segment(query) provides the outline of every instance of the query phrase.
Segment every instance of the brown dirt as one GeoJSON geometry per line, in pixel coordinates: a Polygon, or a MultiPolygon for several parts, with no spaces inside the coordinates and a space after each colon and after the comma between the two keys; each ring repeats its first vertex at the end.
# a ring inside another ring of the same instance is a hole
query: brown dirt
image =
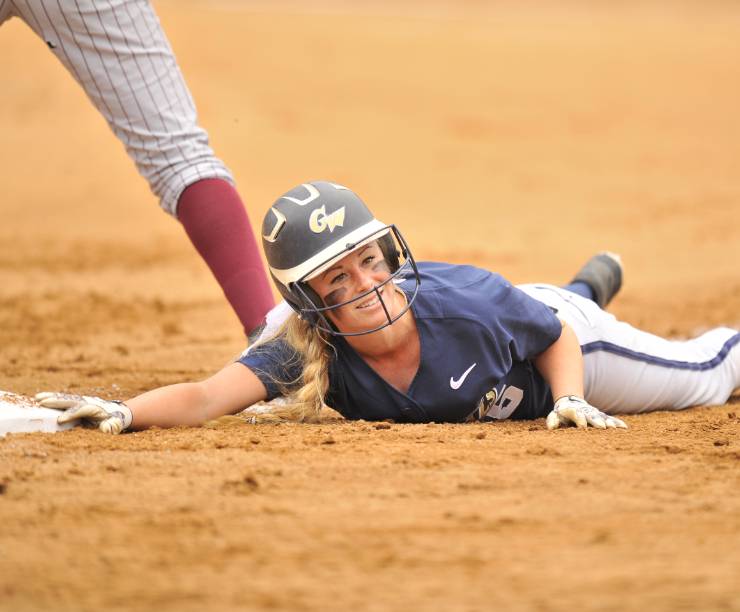
{"type": "MultiPolygon", "coordinates": [[[[53,435],[14,435],[0,441],[0,610],[399,609],[450,610],[524,609],[667,610],[740,610],[737,581],[740,564],[740,405],[721,407],[630,417],[628,432],[545,431],[543,422],[453,426],[329,422],[318,425],[247,426],[229,419],[205,429],[142,432],[111,438],[86,429],[53,435]]],[[[740,324],[740,72],[740,11],[735,3],[609,3],[490,6],[480,2],[351,3],[279,3],[162,1],[157,4],[214,144],[233,169],[255,221],[282,190],[306,178],[331,178],[355,187],[382,218],[398,222],[419,258],[469,261],[499,270],[514,281],[565,281],[586,256],[603,247],[623,253],[628,277],[613,312],[656,332],[684,337],[712,324],[740,324]]],[[[0,232],[0,388],[27,394],[46,389],[82,391],[117,398],[171,382],[203,377],[230,360],[244,346],[238,324],[178,225],[161,213],[116,140],[44,46],[20,22],[12,21],[0,28],[3,74],[0,116],[3,216],[0,232]]]]}

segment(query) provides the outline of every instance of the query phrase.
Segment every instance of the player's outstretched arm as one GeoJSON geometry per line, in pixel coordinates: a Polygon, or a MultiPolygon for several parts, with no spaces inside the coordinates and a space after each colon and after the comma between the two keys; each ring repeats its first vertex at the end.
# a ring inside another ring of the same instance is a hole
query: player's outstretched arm
{"type": "Polygon", "coordinates": [[[553,397],[555,401],[553,409],[548,415],[546,422],[548,429],[555,429],[562,425],[574,425],[584,428],[590,425],[597,428],[628,428],[625,423],[598,410],[583,399],[583,359],[578,339],[571,328],[564,322],[560,338],[534,359],[534,364],[551,387],[553,397]]]}
{"type": "Polygon", "coordinates": [[[152,390],[121,403],[109,401],[94,397],[41,392],[37,397],[43,407],[65,409],[58,419],[60,423],[81,419],[90,422],[106,433],[119,433],[126,429],[140,430],[155,426],[165,428],[179,426],[198,426],[209,420],[228,414],[233,414],[267,397],[264,386],[253,372],[240,363],[232,363],[202,382],[176,384],[152,390]]]}

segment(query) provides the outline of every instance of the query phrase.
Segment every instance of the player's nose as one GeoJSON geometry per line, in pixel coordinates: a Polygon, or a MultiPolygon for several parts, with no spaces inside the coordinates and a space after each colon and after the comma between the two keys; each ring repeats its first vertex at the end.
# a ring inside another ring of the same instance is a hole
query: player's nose
{"type": "Polygon", "coordinates": [[[360,267],[357,267],[354,272],[356,291],[357,295],[363,293],[369,290],[374,286],[375,282],[371,273],[371,272],[360,267]]]}

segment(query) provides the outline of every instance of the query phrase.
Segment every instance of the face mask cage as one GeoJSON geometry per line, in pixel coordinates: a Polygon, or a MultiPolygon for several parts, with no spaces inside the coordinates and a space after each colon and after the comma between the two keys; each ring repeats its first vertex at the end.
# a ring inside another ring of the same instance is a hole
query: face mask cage
{"type": "Polygon", "coordinates": [[[388,236],[399,253],[399,264],[386,280],[359,295],[338,304],[330,306],[320,306],[323,302],[308,285],[305,279],[311,277],[323,264],[308,272],[297,282],[291,285],[291,291],[300,301],[298,314],[316,328],[333,336],[359,336],[375,332],[392,324],[400,318],[409,310],[417,295],[421,282],[416,263],[404,238],[395,225],[389,225],[373,233],[360,243],[348,244],[337,259],[346,255],[363,244],[388,236]],[[325,314],[366,298],[372,294],[376,295],[385,313],[386,321],[372,329],[350,332],[341,332],[331,322],[325,314]],[[406,278],[412,274],[415,282],[411,295],[406,294],[406,306],[397,314],[392,317],[380,292],[388,284],[393,290],[395,282],[406,278]]]}

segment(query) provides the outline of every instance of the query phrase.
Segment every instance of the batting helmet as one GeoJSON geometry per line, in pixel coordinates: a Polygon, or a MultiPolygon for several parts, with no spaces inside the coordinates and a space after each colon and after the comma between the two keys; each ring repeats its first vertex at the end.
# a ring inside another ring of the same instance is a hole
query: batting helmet
{"type": "Polygon", "coordinates": [[[311,324],[333,335],[360,335],[376,331],[391,324],[407,311],[417,294],[420,280],[415,261],[399,230],[393,225],[386,225],[377,220],[361,199],[352,191],[338,184],[324,181],[314,181],[297,186],[279,198],[266,214],[262,228],[263,245],[272,279],[287,303],[303,318],[311,324]],[[390,271],[389,278],[360,295],[338,304],[327,306],[310,287],[307,282],[333,265],[353,250],[377,239],[390,271]],[[384,308],[387,321],[376,328],[350,333],[340,333],[325,316],[326,311],[334,310],[366,297],[375,292],[384,308]],[[379,291],[387,283],[405,276],[413,272],[416,284],[405,308],[395,316],[391,316],[379,291]]]}

